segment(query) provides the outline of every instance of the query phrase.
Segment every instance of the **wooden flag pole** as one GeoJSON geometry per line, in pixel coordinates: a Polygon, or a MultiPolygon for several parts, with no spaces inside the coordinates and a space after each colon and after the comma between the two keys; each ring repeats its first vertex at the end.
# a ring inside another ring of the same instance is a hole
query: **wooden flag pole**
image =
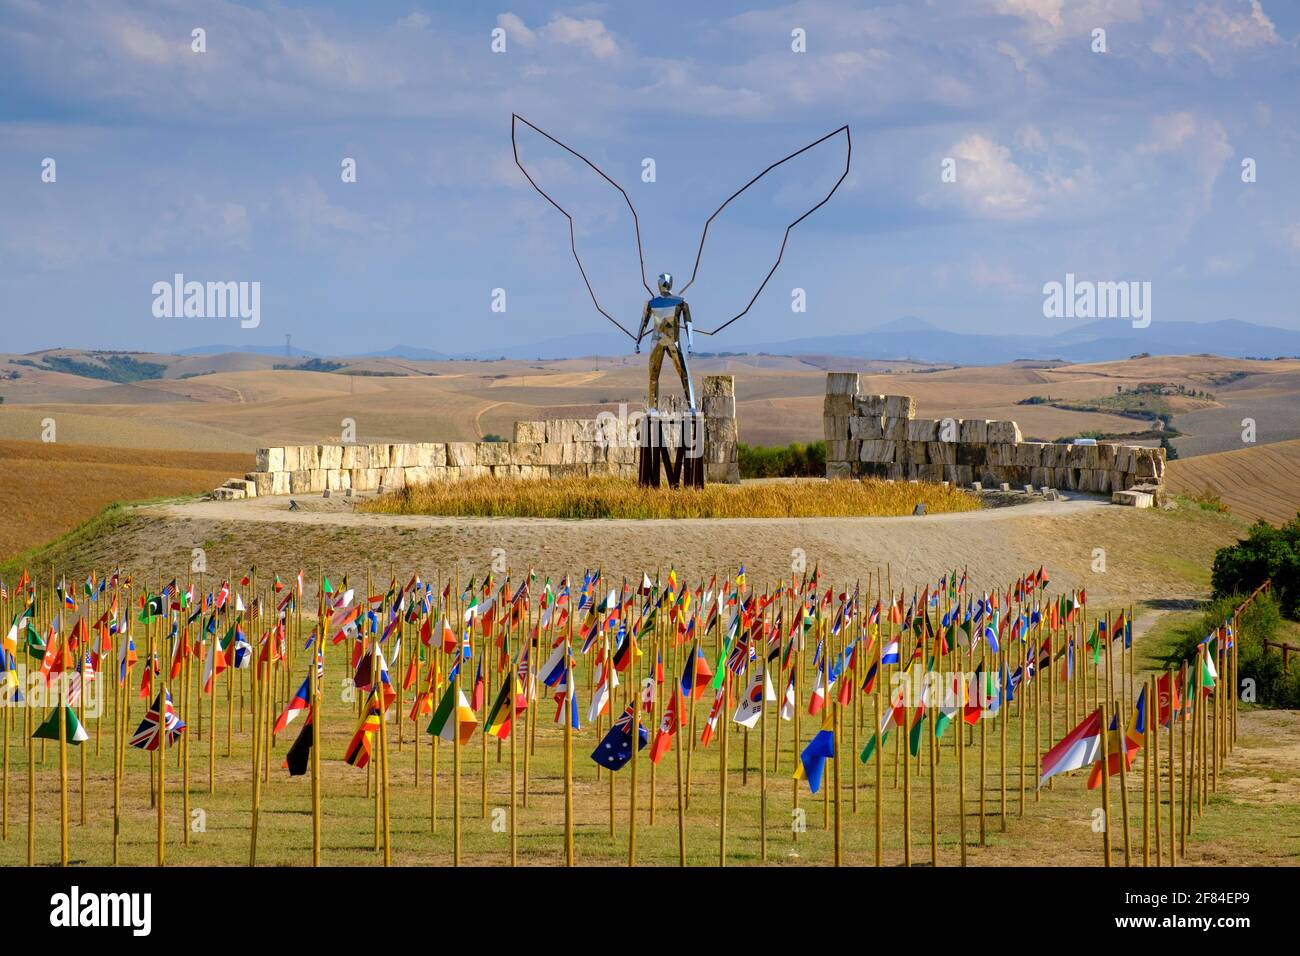
{"type": "MultiPolygon", "coordinates": [[[[882,671],[883,643],[879,630],[879,622],[877,622],[876,673],[874,692],[874,720],[873,733],[874,737],[875,789],[874,839],[875,863],[877,867],[883,866],[883,741],[880,730],[883,718],[882,708],[884,683],[882,671]]],[[[877,586],[879,592],[879,580],[877,586]]]]}
{"type": "Polygon", "coordinates": [[[720,668],[724,674],[721,689],[722,698],[717,719],[720,730],[719,765],[719,786],[720,792],[719,815],[719,867],[726,867],[728,775],[728,743],[729,735],[730,671],[726,669],[726,662],[720,656],[720,668]]]}
{"type": "Polygon", "coordinates": [[[1179,751],[1179,830],[1178,849],[1179,855],[1185,858],[1186,850],[1187,820],[1188,812],[1187,734],[1188,712],[1191,705],[1191,697],[1187,682],[1187,663],[1183,661],[1179,670],[1179,684],[1182,697],[1182,710],[1179,716],[1180,731],[1179,751]]]}
{"type": "Polygon", "coordinates": [[[1143,727],[1143,804],[1142,813],[1143,825],[1142,842],[1144,867],[1150,867],[1150,808],[1151,762],[1152,755],[1150,726],[1151,722],[1150,703],[1154,698],[1154,680],[1148,680],[1147,695],[1148,704],[1143,727]]]}
{"type": "Polygon", "coordinates": [[[1102,788],[1103,810],[1102,818],[1103,826],[1103,838],[1104,866],[1109,868],[1111,864],[1110,807],[1110,793],[1108,768],[1106,764],[1108,759],[1110,740],[1108,704],[1108,698],[1102,701],[1100,705],[1101,712],[1102,744],[1100,759],[1102,763],[1102,776],[1101,780],[1102,788]]]}
{"type": "Polygon", "coordinates": [[[763,668],[762,681],[759,690],[761,701],[759,715],[759,820],[760,842],[760,861],[767,862],[767,802],[766,798],[767,776],[766,763],[767,733],[766,729],[767,719],[767,703],[766,692],[768,681],[766,669],[766,661],[759,665],[763,668]]]}
{"type": "MultiPolygon", "coordinates": [[[[24,733],[26,740],[28,805],[27,824],[27,866],[35,866],[35,847],[36,825],[35,802],[35,748],[32,723],[32,709],[30,705],[24,709],[24,733]]],[[[114,861],[116,863],[117,834],[116,817],[117,813],[115,805],[114,861]]],[[[120,791],[115,774],[115,783],[116,793],[120,791]]]]}
{"type": "MultiPolygon", "coordinates": [[[[251,813],[249,867],[256,867],[257,847],[260,811],[261,755],[262,735],[259,730],[262,713],[262,685],[267,679],[260,674],[259,649],[255,644],[260,626],[260,602],[257,614],[249,624],[253,633],[249,676],[252,726],[251,733],[251,813]]],[[[255,588],[251,593],[256,596],[255,588]]]]}
{"type": "MultiPolygon", "coordinates": [[[[961,867],[967,865],[966,816],[966,800],[965,741],[966,735],[965,712],[965,692],[969,686],[965,680],[965,671],[959,668],[957,679],[958,683],[954,690],[956,712],[953,719],[957,746],[958,804],[958,828],[960,855],[959,860],[961,867]]],[[[961,654],[959,648],[953,648],[955,658],[961,663],[961,654]]]]}
{"type": "Polygon", "coordinates": [[[311,707],[308,718],[312,721],[310,762],[312,817],[312,846],[311,861],[313,867],[319,867],[321,860],[321,782],[319,756],[320,750],[320,733],[322,690],[319,679],[318,660],[323,664],[324,643],[327,626],[323,585],[323,571],[318,566],[318,609],[316,633],[312,645],[312,658],[309,664],[309,696],[311,707]]]}
{"type": "MultiPolygon", "coordinates": [[[[564,766],[564,822],[565,864],[569,867],[575,866],[574,845],[573,784],[573,750],[571,713],[565,713],[563,722],[564,732],[563,738],[564,744],[563,760],[564,766]]],[[[566,694],[570,694],[574,677],[572,670],[571,643],[573,613],[567,615],[565,643],[566,694]]],[[[565,709],[571,708],[570,701],[566,695],[565,709]]],[[[607,668],[612,671],[612,660],[607,660],[607,668]]],[[[609,704],[612,717],[613,700],[611,695],[609,704]]]]}

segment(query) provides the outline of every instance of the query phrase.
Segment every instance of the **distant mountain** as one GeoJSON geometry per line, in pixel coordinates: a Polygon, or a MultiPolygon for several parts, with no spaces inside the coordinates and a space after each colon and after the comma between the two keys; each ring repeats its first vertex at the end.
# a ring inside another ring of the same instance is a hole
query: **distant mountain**
{"type": "Polygon", "coordinates": [[[778,342],[755,343],[748,348],[753,352],[796,355],[827,354],[880,359],[901,359],[969,365],[994,365],[1021,359],[1060,359],[1080,363],[1119,360],[1144,352],[1155,355],[1208,353],[1235,358],[1300,356],[1300,332],[1234,320],[1200,323],[1175,321],[1153,322],[1147,328],[1135,328],[1126,320],[1101,320],[1049,335],[988,335],[946,331],[919,319],[904,317],[859,334],[809,337],[778,342]]]}
{"type": "Polygon", "coordinates": [[[283,357],[283,356],[311,358],[320,357],[318,353],[295,347],[290,348],[287,353],[283,346],[271,346],[212,344],[177,350],[171,353],[179,356],[196,355],[215,355],[231,353],[241,353],[283,357]]]}
{"type": "Polygon", "coordinates": [[[399,344],[383,351],[365,353],[350,357],[361,358],[400,358],[412,360],[443,361],[451,358],[448,354],[422,347],[403,345],[399,344]]]}
{"type": "MultiPolygon", "coordinates": [[[[1122,360],[1136,354],[1169,355],[1208,353],[1233,358],[1300,356],[1300,332],[1229,319],[1214,322],[1154,321],[1146,328],[1134,328],[1129,320],[1105,319],[1046,334],[993,334],[949,331],[916,316],[902,316],[860,333],[814,336],[766,342],[736,342],[733,351],[751,354],[831,356],[966,365],[997,365],[1020,359],[1044,360],[1057,359],[1078,363],[1122,360]]],[[[503,337],[497,344],[467,352],[449,354],[418,346],[396,345],[387,350],[340,357],[426,360],[477,359],[547,360],[592,356],[622,356],[633,352],[633,342],[617,332],[599,330],[562,336],[538,342],[516,344],[503,337]]],[[[182,350],[179,355],[212,355],[228,352],[283,356],[282,347],[211,345],[182,350]]],[[[316,353],[294,348],[292,355],[306,358],[319,357],[316,353]]],[[[711,340],[696,338],[700,351],[710,351],[711,340]]]]}

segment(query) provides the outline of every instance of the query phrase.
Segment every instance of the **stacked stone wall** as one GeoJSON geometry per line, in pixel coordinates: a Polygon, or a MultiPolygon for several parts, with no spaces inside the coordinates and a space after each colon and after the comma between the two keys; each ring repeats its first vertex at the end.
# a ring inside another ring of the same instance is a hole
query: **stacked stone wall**
{"type": "MultiPolygon", "coordinates": [[[[595,419],[554,419],[516,422],[512,441],[289,445],[258,449],[255,470],[238,479],[232,479],[212,493],[214,498],[229,499],[276,495],[389,491],[439,481],[453,481],[487,476],[520,479],[559,477],[636,477],[640,413],[603,413],[595,419]]],[[[715,375],[703,379],[704,450],[708,482],[739,482],[733,376],[715,375]]]]}
{"type": "Polygon", "coordinates": [[[916,418],[916,400],[910,396],[863,394],[858,373],[828,373],[824,410],[824,429],[828,478],[874,477],[906,480],[947,481],[957,485],[1026,485],[1109,494],[1134,488],[1158,492],[1164,478],[1165,450],[1118,444],[1079,445],[1023,441],[1018,423],[1008,420],[916,418]]]}

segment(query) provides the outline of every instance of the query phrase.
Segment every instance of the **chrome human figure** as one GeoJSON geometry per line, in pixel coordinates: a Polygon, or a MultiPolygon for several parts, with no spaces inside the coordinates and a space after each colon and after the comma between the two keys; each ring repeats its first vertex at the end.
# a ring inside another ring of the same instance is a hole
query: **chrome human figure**
{"type": "Polygon", "coordinates": [[[649,386],[647,408],[657,409],[659,380],[663,358],[667,354],[680,376],[689,407],[693,411],[697,407],[687,361],[688,351],[693,349],[692,320],[689,306],[681,296],[671,294],[673,276],[669,273],[661,273],[657,279],[659,294],[646,302],[636,341],[636,352],[640,354],[640,343],[652,322],[652,349],[649,361],[649,386]],[[681,338],[683,328],[685,332],[685,352],[681,338]]]}

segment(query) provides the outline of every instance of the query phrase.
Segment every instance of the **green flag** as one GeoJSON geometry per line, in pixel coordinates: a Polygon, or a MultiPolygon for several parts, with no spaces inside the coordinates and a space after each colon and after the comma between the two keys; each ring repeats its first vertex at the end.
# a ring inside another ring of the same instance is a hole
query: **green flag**
{"type": "MultiPolygon", "coordinates": [[[[66,705],[62,708],[64,716],[66,741],[71,744],[80,744],[88,739],[88,734],[78,719],[73,709],[66,705]]],[[[59,733],[58,714],[60,709],[56,706],[50,713],[49,717],[33,732],[32,738],[59,741],[59,733]]]]}

